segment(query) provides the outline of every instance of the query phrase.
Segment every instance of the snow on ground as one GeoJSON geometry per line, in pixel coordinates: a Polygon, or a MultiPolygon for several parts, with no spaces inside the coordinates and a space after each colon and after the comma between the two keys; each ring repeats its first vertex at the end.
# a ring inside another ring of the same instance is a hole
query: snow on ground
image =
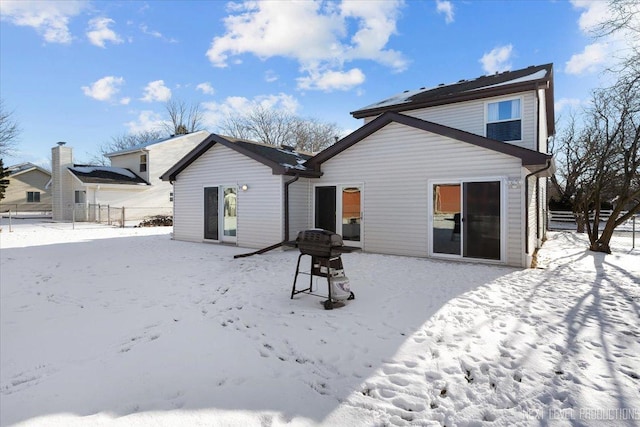
{"type": "Polygon", "coordinates": [[[584,237],[570,232],[553,232],[539,254],[539,269],[520,270],[507,267],[359,253],[342,256],[356,299],[333,311],[324,311],[321,298],[303,294],[289,299],[298,251],[276,251],[248,258],[232,259],[243,248],[172,241],[169,228],[113,228],[90,224],[69,224],[15,220],[9,233],[5,223],[0,236],[0,425],[38,426],[236,426],[528,425],[640,425],[640,250],[631,250],[631,237],[615,237],[613,256],[587,252],[584,237]]]}

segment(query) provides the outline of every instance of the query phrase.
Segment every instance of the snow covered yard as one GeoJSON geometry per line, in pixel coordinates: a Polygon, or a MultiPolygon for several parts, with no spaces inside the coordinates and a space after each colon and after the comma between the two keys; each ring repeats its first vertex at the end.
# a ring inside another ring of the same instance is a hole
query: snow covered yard
{"type": "Polygon", "coordinates": [[[640,417],[640,250],[631,251],[631,238],[615,238],[613,256],[588,252],[583,237],[569,232],[554,232],[539,255],[539,269],[533,270],[357,253],[342,256],[356,299],[342,308],[325,312],[319,298],[303,294],[289,299],[298,251],[275,252],[234,260],[232,254],[247,252],[240,248],[171,241],[168,228],[112,228],[95,225],[77,225],[15,220],[11,234],[3,221],[0,237],[0,425],[209,426],[238,425],[274,426],[491,425],[639,425],[640,417]]]}

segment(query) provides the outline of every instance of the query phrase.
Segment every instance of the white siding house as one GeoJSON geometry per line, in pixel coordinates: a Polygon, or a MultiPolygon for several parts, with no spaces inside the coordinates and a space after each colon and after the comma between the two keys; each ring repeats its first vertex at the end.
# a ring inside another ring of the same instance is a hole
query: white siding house
{"type": "Polygon", "coordinates": [[[90,219],[92,206],[105,205],[127,209],[126,218],[138,220],[150,215],[171,214],[173,189],[171,185],[160,180],[160,175],[184,156],[207,137],[209,133],[205,130],[152,142],[109,154],[110,166],[74,164],[72,148],[61,143],[52,148],[52,181],[53,219],[63,221],[90,219]]]}
{"type": "MultiPolygon", "coordinates": [[[[360,237],[357,243],[366,251],[402,255],[439,257],[453,259],[469,259],[523,266],[531,261],[526,255],[523,230],[526,224],[523,199],[524,179],[533,170],[545,168],[550,156],[513,145],[509,145],[401,114],[388,112],[368,123],[360,129],[307,162],[308,166],[321,166],[323,175],[313,183],[314,187],[359,188],[361,196],[360,237]],[[454,192],[455,198],[448,197],[451,208],[440,208],[438,197],[445,197],[445,190],[454,192]],[[462,213],[462,224],[453,217],[456,212],[462,213]]],[[[338,201],[335,231],[342,234],[346,222],[338,201]]],[[[316,204],[311,218],[317,218],[315,211],[323,207],[316,204]]],[[[535,237],[531,237],[531,247],[535,248],[535,237]]],[[[316,221],[312,226],[326,227],[316,221]]]]}
{"type": "Polygon", "coordinates": [[[290,236],[306,228],[308,223],[309,187],[308,176],[318,176],[300,165],[310,157],[290,149],[274,147],[213,134],[163,175],[161,179],[173,183],[174,193],[174,239],[187,241],[227,243],[249,248],[261,249],[288,240],[286,225],[288,221],[290,236]],[[290,206],[291,215],[287,212],[286,206],[290,206]]]}
{"type": "Polygon", "coordinates": [[[356,118],[364,119],[363,126],[292,170],[266,161],[229,140],[213,135],[207,146],[196,149],[163,175],[163,179],[173,181],[176,195],[175,238],[184,240],[230,242],[247,247],[260,247],[293,237],[298,230],[320,227],[338,233],[348,245],[361,247],[364,251],[390,254],[478,261],[524,267],[530,266],[534,253],[545,237],[546,177],[553,173],[555,168],[552,156],[546,153],[548,137],[554,133],[553,86],[552,63],[425,89],[404,92],[351,113],[356,118]],[[226,188],[240,189],[245,182],[248,191],[237,193],[237,232],[231,240],[221,233],[207,239],[207,188],[216,188],[213,223],[222,230],[225,226],[222,191],[226,188]]]}

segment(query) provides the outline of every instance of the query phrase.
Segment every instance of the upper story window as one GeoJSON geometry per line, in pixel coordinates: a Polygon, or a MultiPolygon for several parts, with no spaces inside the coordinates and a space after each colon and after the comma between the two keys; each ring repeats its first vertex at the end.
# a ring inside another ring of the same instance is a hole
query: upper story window
{"type": "Polygon", "coordinates": [[[140,166],[139,171],[142,172],[146,172],[147,170],[147,156],[146,154],[142,154],[141,156],[140,154],[140,166]]]}
{"type": "Polygon", "coordinates": [[[496,102],[487,103],[487,110],[486,115],[487,119],[486,128],[486,137],[492,139],[502,141],[520,141],[522,137],[521,108],[521,99],[512,99],[496,102]]]}
{"type": "Polygon", "coordinates": [[[30,203],[39,203],[40,201],[40,192],[32,191],[28,191],[27,194],[27,202],[30,203]]]}

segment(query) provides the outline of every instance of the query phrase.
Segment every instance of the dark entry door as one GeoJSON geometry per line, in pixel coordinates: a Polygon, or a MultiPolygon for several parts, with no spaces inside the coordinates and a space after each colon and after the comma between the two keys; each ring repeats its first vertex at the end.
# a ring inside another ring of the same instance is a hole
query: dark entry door
{"type": "Polygon", "coordinates": [[[315,227],[331,231],[336,232],[336,186],[324,186],[322,187],[316,187],[315,192],[315,227]]]}
{"type": "Polygon", "coordinates": [[[204,238],[206,239],[219,240],[219,208],[218,187],[206,187],[204,190],[204,238]]]}

